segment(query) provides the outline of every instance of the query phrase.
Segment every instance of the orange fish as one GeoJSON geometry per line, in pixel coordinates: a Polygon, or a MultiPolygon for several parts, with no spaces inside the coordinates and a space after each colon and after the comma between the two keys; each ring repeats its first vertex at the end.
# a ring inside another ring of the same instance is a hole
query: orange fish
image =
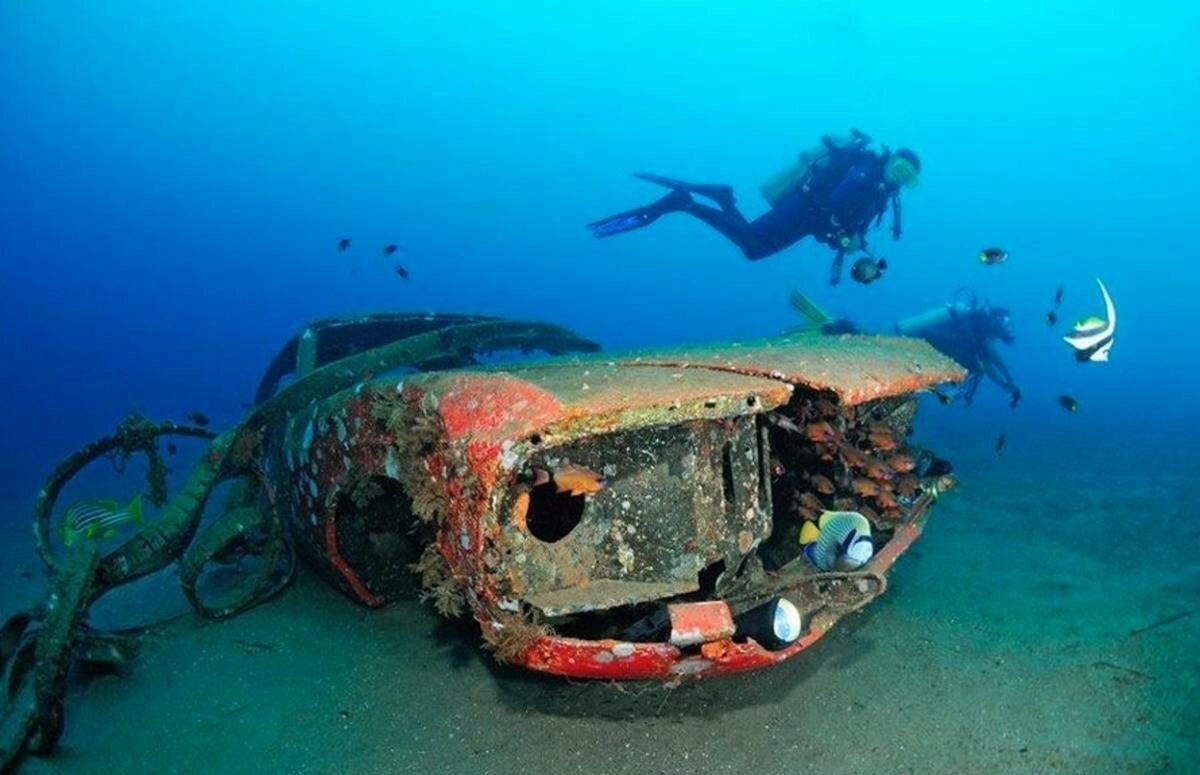
{"type": "Polygon", "coordinates": [[[526,531],[526,521],[530,500],[530,493],[527,491],[520,491],[514,500],[512,515],[512,522],[522,531],[526,531]]]}
{"type": "Polygon", "coordinates": [[[887,490],[881,490],[876,499],[877,503],[886,510],[898,508],[898,503],[891,492],[887,490]]]}
{"type": "Polygon", "coordinates": [[[880,520],[879,514],[868,506],[860,504],[857,510],[873,524],[878,524],[880,520]]]}
{"type": "Polygon", "coordinates": [[[573,496],[594,494],[604,489],[606,482],[603,476],[587,468],[573,464],[568,463],[557,468],[552,474],[558,493],[568,493],[573,496]]]}
{"type": "Polygon", "coordinates": [[[880,451],[886,452],[895,450],[898,444],[894,436],[890,430],[877,426],[869,432],[868,439],[873,447],[880,451]]]}
{"type": "Polygon", "coordinates": [[[877,496],[880,491],[879,485],[870,479],[860,478],[855,478],[852,483],[852,488],[855,494],[862,496],[877,496]]]}
{"type": "Polygon", "coordinates": [[[899,480],[896,489],[903,497],[912,497],[916,492],[920,485],[920,481],[916,476],[910,475],[904,475],[899,480]]]}
{"type": "Polygon", "coordinates": [[[832,494],[835,490],[834,484],[827,478],[819,474],[815,474],[810,477],[810,481],[814,489],[821,494],[832,494]]]}
{"type": "Polygon", "coordinates": [[[825,510],[823,503],[815,496],[811,493],[805,492],[799,496],[799,502],[802,508],[818,512],[825,510]]]}
{"type": "Polygon", "coordinates": [[[837,409],[835,405],[826,399],[817,399],[813,405],[820,416],[827,417],[833,417],[837,415],[837,409]]]}
{"type": "Polygon", "coordinates": [[[902,473],[906,473],[912,471],[915,467],[915,462],[911,455],[904,453],[900,453],[890,458],[887,462],[890,467],[896,471],[902,473]]]}
{"type": "Polygon", "coordinates": [[[866,455],[861,451],[854,447],[847,444],[842,444],[839,448],[840,455],[844,463],[851,468],[864,468],[867,463],[866,455]]]}
{"type": "Polygon", "coordinates": [[[834,499],[835,510],[844,511],[851,511],[855,510],[857,504],[855,499],[844,497],[834,499]]]}
{"type": "Polygon", "coordinates": [[[879,460],[873,459],[869,459],[866,467],[865,472],[868,477],[877,481],[889,481],[893,479],[895,475],[895,471],[879,460]]]}
{"type": "Polygon", "coordinates": [[[808,439],[814,442],[831,442],[836,440],[837,434],[833,427],[826,421],[822,420],[807,424],[806,429],[806,434],[808,439]]]}

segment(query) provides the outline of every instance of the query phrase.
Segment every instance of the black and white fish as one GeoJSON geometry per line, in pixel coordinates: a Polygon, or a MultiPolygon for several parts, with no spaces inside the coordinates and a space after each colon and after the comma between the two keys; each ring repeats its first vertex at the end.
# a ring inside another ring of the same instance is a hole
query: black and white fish
{"type": "Polygon", "coordinates": [[[1116,316],[1114,304],[1103,282],[1097,279],[1104,300],[1106,311],[1106,319],[1092,316],[1076,323],[1071,333],[1062,338],[1076,350],[1075,357],[1082,362],[1107,362],[1115,336],[1116,316]]]}

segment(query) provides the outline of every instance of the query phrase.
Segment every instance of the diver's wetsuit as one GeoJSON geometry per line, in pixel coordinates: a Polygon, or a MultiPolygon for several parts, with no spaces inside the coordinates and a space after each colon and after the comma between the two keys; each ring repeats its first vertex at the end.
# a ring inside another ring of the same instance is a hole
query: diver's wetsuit
{"type": "Polygon", "coordinates": [[[897,333],[924,339],[940,352],[966,368],[969,376],[960,389],[960,394],[969,405],[985,375],[1009,394],[1014,408],[1021,397],[1021,392],[995,345],[995,340],[1011,341],[1011,335],[999,321],[1007,316],[1005,311],[973,306],[967,307],[957,304],[951,304],[946,306],[946,315],[931,318],[928,325],[907,326],[902,323],[897,326],[897,333]]]}
{"type": "Polygon", "coordinates": [[[862,143],[845,148],[836,147],[826,139],[830,152],[830,161],[804,184],[786,194],[768,211],[754,220],[748,220],[737,207],[730,187],[717,184],[693,184],[652,175],[638,175],[644,179],[673,189],[670,193],[652,204],[603,219],[589,225],[596,237],[605,238],[646,226],[668,213],[684,212],[708,224],[736,245],[749,260],[757,260],[770,256],[810,235],[835,250],[834,283],[840,275],[841,263],[848,247],[865,248],[867,230],[881,221],[890,201],[893,208],[893,236],[898,239],[901,233],[898,188],[884,179],[884,169],[889,155],[886,150],[881,154],[866,149],[862,143]],[[691,194],[707,197],[717,203],[716,207],[695,201],[691,194]]]}

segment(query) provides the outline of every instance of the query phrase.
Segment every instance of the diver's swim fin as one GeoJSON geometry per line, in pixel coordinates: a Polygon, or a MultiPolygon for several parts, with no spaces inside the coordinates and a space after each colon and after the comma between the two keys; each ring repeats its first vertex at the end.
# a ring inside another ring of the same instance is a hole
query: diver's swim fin
{"type": "Polygon", "coordinates": [[[701,184],[691,183],[651,173],[634,173],[635,177],[673,190],[683,191],[708,198],[724,208],[734,207],[735,199],[732,186],[722,184],[701,184]]]}
{"type": "Polygon", "coordinates": [[[804,318],[810,328],[819,328],[832,321],[832,318],[813,302],[797,290],[793,289],[789,297],[790,306],[804,318]]]}
{"type": "Polygon", "coordinates": [[[610,216],[586,225],[596,238],[605,238],[642,228],[652,223],[664,214],[681,210],[692,202],[690,194],[682,190],[673,190],[672,192],[651,204],[610,216]]]}
{"type": "Polygon", "coordinates": [[[588,224],[587,227],[596,238],[604,238],[635,230],[647,225],[655,219],[646,212],[650,207],[644,207],[622,213],[588,224]]]}

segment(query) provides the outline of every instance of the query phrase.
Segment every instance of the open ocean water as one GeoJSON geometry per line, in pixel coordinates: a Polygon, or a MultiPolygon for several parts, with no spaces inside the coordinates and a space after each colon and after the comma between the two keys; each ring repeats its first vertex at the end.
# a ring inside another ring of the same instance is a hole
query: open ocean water
{"type": "MultiPolygon", "coordinates": [[[[222,624],[191,616],[170,571],[118,593],[95,611],[99,624],[156,623],[128,675],[73,680],[59,750],[22,765],[30,772],[1192,772],[1200,768],[1200,430],[1195,209],[1200,197],[1200,12],[1193,3],[695,3],[263,3],[11,2],[0,7],[0,354],[7,366],[0,413],[0,617],[45,598],[46,585],[27,525],[38,488],[62,456],[112,429],[130,410],[175,421],[200,410],[221,430],[241,420],[267,362],[307,321],[368,310],[466,312],[553,321],[616,350],[769,336],[799,323],[788,294],[798,289],[833,315],[881,332],[966,290],[1011,315],[1014,341],[997,345],[1023,395],[1018,406],[986,380],[972,405],[923,399],[915,438],[954,463],[961,485],[939,503],[920,542],[896,564],[885,596],[797,658],[771,670],[664,690],[542,678],[493,664],[472,624],[448,625],[416,602],[373,612],[353,605],[306,570],[282,597],[222,624]],[[903,192],[904,237],[892,241],[886,216],[870,243],[889,263],[880,281],[828,285],[830,250],[810,239],[755,263],[706,226],[681,214],[610,240],[594,240],[584,225],[664,193],[630,175],[637,170],[733,186],[748,216],[767,209],[757,187],[825,134],[853,128],[921,156],[921,185],[903,192]],[[1078,363],[1062,338],[1075,320],[1105,313],[1096,278],[1110,291],[1120,320],[1107,363],[1078,363]],[[995,245],[1008,260],[987,266],[976,255],[995,245]]],[[[99,466],[73,487],[81,498],[130,493],[130,480],[99,466]]],[[[178,488],[202,449],[182,442],[169,481],[178,488]]]]}

